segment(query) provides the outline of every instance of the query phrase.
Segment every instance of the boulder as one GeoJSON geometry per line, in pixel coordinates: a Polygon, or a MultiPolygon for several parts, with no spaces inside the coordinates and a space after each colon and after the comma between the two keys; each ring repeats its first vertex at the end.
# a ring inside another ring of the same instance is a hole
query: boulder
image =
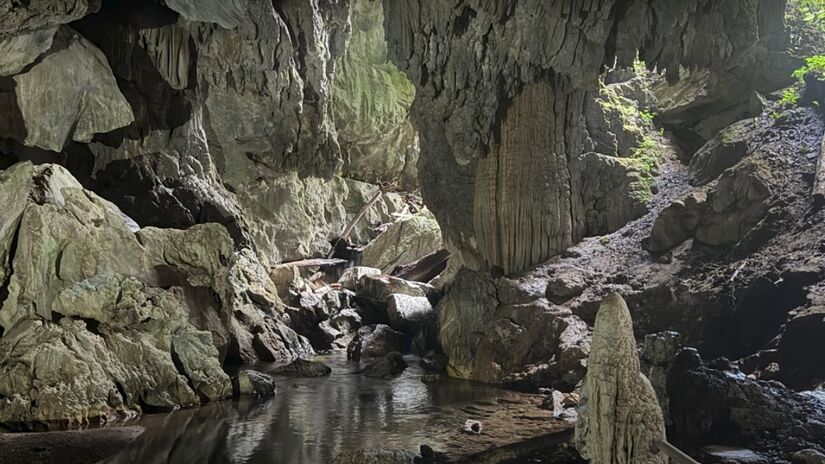
{"type": "Polygon", "coordinates": [[[265,398],[273,396],[276,392],[277,387],[270,376],[253,370],[246,369],[239,372],[233,379],[233,384],[236,396],[252,396],[265,398]]]}
{"type": "Polygon", "coordinates": [[[368,362],[361,372],[367,377],[385,379],[391,379],[400,375],[408,366],[402,355],[398,352],[392,351],[381,357],[368,362]]]}
{"type": "Polygon", "coordinates": [[[443,248],[442,240],[439,225],[432,213],[428,209],[411,216],[392,223],[386,229],[364,247],[361,258],[362,265],[381,269],[385,273],[391,272],[395,267],[412,263],[427,255],[443,248]]]}
{"type": "Polygon", "coordinates": [[[411,332],[416,332],[419,327],[435,323],[436,314],[429,300],[425,297],[418,297],[401,294],[392,294],[388,299],[388,314],[391,327],[397,330],[411,332]]]}
{"type": "Polygon", "coordinates": [[[383,356],[391,352],[408,353],[411,346],[411,339],[409,335],[394,330],[387,325],[379,324],[378,325],[361,327],[358,331],[356,336],[352,341],[347,348],[347,358],[356,361],[366,360],[383,356]]]}
{"type": "Polygon", "coordinates": [[[322,363],[301,359],[297,359],[289,364],[278,368],[273,371],[273,374],[291,377],[322,377],[330,375],[332,369],[322,363]]]}
{"type": "Polygon", "coordinates": [[[796,392],[775,381],[755,381],[729,366],[719,370],[704,364],[696,349],[684,348],[677,355],[668,374],[667,385],[672,423],[672,438],[677,446],[699,443],[713,443],[723,446],[746,448],[765,457],[768,462],[793,462],[793,456],[796,452],[811,449],[823,452],[822,438],[825,434],[825,409],[821,400],[813,394],[796,392]]]}
{"type": "Polygon", "coordinates": [[[13,77],[15,84],[10,94],[0,90],[0,107],[8,105],[4,110],[8,115],[0,120],[0,132],[28,146],[59,152],[72,140],[87,143],[91,141],[94,134],[107,132],[126,126],[135,120],[131,107],[120,91],[105,56],[90,42],[66,27],[60,27],[54,36],[52,48],[24,72],[13,77]],[[72,76],[56,80],[55,76],[72,76]]]}
{"type": "Polygon", "coordinates": [[[351,268],[345,269],[338,281],[344,289],[356,291],[359,282],[363,277],[370,276],[380,276],[382,273],[380,269],[363,266],[356,266],[351,268]]]}
{"type": "Polygon", "coordinates": [[[589,272],[581,268],[574,266],[561,266],[554,269],[553,273],[549,278],[547,282],[546,296],[552,302],[556,304],[562,304],[579,295],[585,290],[589,276],[589,272]]]}
{"type": "Polygon", "coordinates": [[[733,124],[723,129],[698,150],[691,158],[689,166],[690,185],[705,185],[717,177],[726,169],[734,165],[744,158],[748,151],[748,140],[752,138],[758,122],[753,119],[746,119],[733,124]]]}
{"type": "Polygon", "coordinates": [[[770,168],[763,161],[751,160],[740,164],[733,169],[726,171],[720,179],[715,189],[708,193],[707,208],[695,232],[695,240],[713,246],[724,246],[733,245],[746,235],[765,215],[769,211],[772,192],[771,185],[774,181],[770,168]]]}
{"type": "Polygon", "coordinates": [[[448,358],[442,354],[429,354],[421,358],[419,365],[425,370],[429,372],[441,373],[446,371],[448,363],[448,358]]]}
{"type": "Polygon", "coordinates": [[[583,377],[590,343],[590,334],[586,323],[565,307],[550,303],[544,296],[545,287],[527,278],[493,279],[488,272],[474,272],[463,268],[456,276],[455,280],[438,305],[438,340],[449,361],[447,371],[452,377],[505,385],[523,390],[551,387],[567,391],[573,388],[583,377]]]}
{"type": "Polygon", "coordinates": [[[58,27],[50,27],[40,30],[36,30],[19,35],[0,38],[0,76],[8,76],[18,73],[37,59],[40,55],[51,47],[54,36],[58,27]]]}
{"type": "Polygon", "coordinates": [[[65,169],[57,165],[20,163],[0,174],[0,198],[12,202],[0,212],[0,295],[4,297],[0,311],[0,422],[20,427],[33,422],[84,422],[145,409],[172,409],[230,397],[232,384],[221,367],[224,362],[237,364],[262,360],[288,362],[312,352],[308,344],[276,318],[280,303],[273,283],[261,264],[247,251],[237,251],[223,226],[216,224],[197,225],[185,230],[137,228],[115,206],[83,188],[65,169]]]}
{"type": "Polygon", "coordinates": [[[684,198],[673,202],[661,212],[655,221],[649,237],[645,242],[645,248],[655,254],[663,253],[675,247],[692,237],[701,220],[707,206],[707,194],[701,190],[690,194],[684,198]]]}
{"type": "Polygon", "coordinates": [[[825,455],[821,452],[814,449],[806,449],[795,452],[791,457],[791,464],[825,464],[825,455]]]}

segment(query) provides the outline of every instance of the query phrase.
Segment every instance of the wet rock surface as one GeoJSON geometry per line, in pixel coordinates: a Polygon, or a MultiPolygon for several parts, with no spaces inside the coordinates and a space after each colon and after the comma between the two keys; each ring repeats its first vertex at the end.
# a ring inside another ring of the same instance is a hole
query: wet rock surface
{"type": "MultiPolygon", "coordinates": [[[[681,446],[689,447],[701,443],[712,443],[725,446],[742,447],[762,456],[765,462],[797,462],[802,456],[822,453],[825,442],[823,431],[825,424],[825,405],[820,392],[794,392],[779,382],[751,380],[744,373],[730,369],[715,369],[702,362],[696,350],[684,349],[675,359],[667,381],[667,388],[670,399],[670,410],[675,436],[681,446]]],[[[749,462],[744,459],[734,462],[749,462]]]]}

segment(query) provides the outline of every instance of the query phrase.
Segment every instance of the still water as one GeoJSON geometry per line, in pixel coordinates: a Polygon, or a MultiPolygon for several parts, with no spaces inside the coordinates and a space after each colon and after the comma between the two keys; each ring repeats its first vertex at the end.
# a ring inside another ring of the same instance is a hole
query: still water
{"type": "Polygon", "coordinates": [[[272,399],[217,403],[164,415],[149,415],[134,421],[147,429],[138,439],[120,453],[101,462],[109,464],[132,463],[229,463],[306,464],[327,463],[342,450],[366,448],[395,448],[415,450],[423,443],[442,449],[438,431],[459,429],[470,416],[461,412],[463,405],[492,398],[497,390],[487,386],[450,379],[431,384],[421,382],[422,371],[414,357],[407,358],[410,367],[399,377],[393,380],[370,379],[356,373],[359,365],[346,361],[344,352],[315,358],[333,368],[330,376],[322,378],[295,378],[275,377],[279,389],[272,399]]]}

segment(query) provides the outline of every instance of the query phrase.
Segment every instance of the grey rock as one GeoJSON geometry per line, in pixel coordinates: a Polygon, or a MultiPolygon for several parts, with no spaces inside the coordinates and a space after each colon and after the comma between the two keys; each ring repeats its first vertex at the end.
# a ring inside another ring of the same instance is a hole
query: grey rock
{"type": "Polygon", "coordinates": [[[387,229],[381,233],[364,247],[361,258],[362,265],[380,269],[385,273],[391,272],[395,267],[412,263],[425,256],[442,248],[441,232],[438,223],[430,211],[426,210],[410,217],[391,223],[387,229]]]}
{"type": "Polygon", "coordinates": [[[548,280],[546,294],[548,299],[554,303],[558,304],[562,304],[579,295],[583,292],[586,287],[589,276],[587,270],[572,266],[567,266],[554,269],[554,272],[548,280]]]}
{"type": "Polygon", "coordinates": [[[55,35],[53,48],[25,72],[14,76],[15,86],[12,94],[0,94],[0,102],[14,98],[19,106],[5,109],[12,114],[0,121],[0,130],[26,145],[58,152],[70,141],[90,142],[94,134],[107,132],[130,124],[134,119],[130,105],[121,93],[105,57],[96,47],[73,31],[62,26],[55,35]],[[72,79],[53,79],[60,75],[72,76],[72,79]]]}
{"type": "Polygon", "coordinates": [[[472,272],[465,269],[458,273],[454,282],[437,307],[439,326],[438,340],[449,359],[447,371],[453,377],[499,384],[503,383],[514,388],[533,390],[542,387],[570,389],[580,381],[585,371],[586,359],[589,353],[590,333],[586,323],[571,313],[569,309],[551,304],[544,296],[543,287],[535,292],[530,291],[531,282],[526,279],[492,279],[488,273],[472,272]]]}
{"type": "Polygon", "coordinates": [[[726,169],[738,163],[748,152],[748,141],[752,136],[752,132],[756,126],[756,122],[750,118],[731,125],[722,130],[710,140],[691,157],[689,168],[689,173],[692,185],[702,185],[706,184],[718,176],[726,169]]]}
{"type": "Polygon", "coordinates": [[[101,0],[36,0],[27,2],[3,2],[0,6],[0,36],[15,35],[31,31],[51,28],[57,25],[70,23],[90,14],[97,12],[101,6],[101,0]]]}
{"type": "Polygon", "coordinates": [[[677,246],[693,236],[707,208],[707,194],[701,190],[688,195],[683,199],[674,202],[663,210],[656,219],[649,238],[645,243],[645,247],[653,253],[663,253],[677,246]]]}
{"type": "Polygon", "coordinates": [[[388,299],[388,315],[391,327],[397,330],[408,331],[413,330],[418,327],[434,322],[436,317],[435,312],[429,300],[425,297],[417,297],[400,294],[392,294],[388,299]]]}
{"type": "Polygon", "coordinates": [[[259,262],[246,252],[236,252],[225,229],[218,224],[199,225],[186,230],[144,228],[135,233],[115,206],[83,188],[65,169],[57,165],[21,163],[0,174],[0,198],[15,200],[15,206],[0,213],[4,301],[0,309],[0,346],[0,422],[10,424],[59,421],[83,422],[147,408],[173,409],[225,398],[233,394],[230,380],[221,367],[223,362],[254,362],[266,357],[286,363],[312,352],[308,343],[273,317],[280,303],[273,284],[259,262]],[[273,314],[265,316],[261,308],[267,308],[273,314]]]}
{"type": "Polygon", "coordinates": [[[300,359],[296,359],[296,360],[287,365],[280,367],[273,371],[273,374],[291,377],[322,377],[330,375],[332,369],[322,363],[300,359]]]}
{"type": "Polygon", "coordinates": [[[231,29],[240,25],[246,18],[246,12],[247,2],[244,0],[223,0],[211,1],[175,0],[165,0],[166,5],[173,10],[179,13],[188,20],[195,21],[216,23],[227,29],[231,29]]]}
{"type": "Polygon", "coordinates": [[[367,377],[385,379],[391,379],[400,375],[408,366],[402,355],[398,352],[393,351],[379,358],[369,361],[361,372],[367,377]]]}
{"type": "Polygon", "coordinates": [[[239,372],[233,379],[236,396],[253,396],[266,398],[274,395],[277,389],[271,377],[257,371],[247,369],[239,372]]]}
{"type": "Polygon", "coordinates": [[[347,348],[347,358],[355,361],[368,360],[368,359],[381,357],[391,352],[408,353],[411,345],[411,340],[409,336],[403,333],[395,331],[388,326],[381,324],[361,327],[358,331],[356,336],[352,341],[347,348]]]}
{"type": "Polygon", "coordinates": [[[774,180],[770,168],[761,162],[753,161],[746,161],[725,173],[720,179],[715,189],[708,196],[708,207],[695,232],[695,239],[708,245],[723,246],[734,244],[747,234],[767,213],[772,192],[771,185],[774,180]]]}
{"type": "Polygon", "coordinates": [[[0,37],[0,76],[8,76],[18,73],[37,59],[40,55],[51,47],[53,38],[57,30],[56,26],[9,37],[0,37]]]}
{"type": "Polygon", "coordinates": [[[825,464],[825,454],[822,453],[813,449],[806,449],[804,450],[798,451],[791,456],[791,462],[794,464],[825,464]]]}
{"type": "Polygon", "coordinates": [[[378,276],[382,274],[380,269],[364,266],[356,266],[351,268],[345,269],[338,281],[341,284],[342,288],[348,289],[353,291],[357,290],[357,286],[362,277],[367,276],[378,276]]]}

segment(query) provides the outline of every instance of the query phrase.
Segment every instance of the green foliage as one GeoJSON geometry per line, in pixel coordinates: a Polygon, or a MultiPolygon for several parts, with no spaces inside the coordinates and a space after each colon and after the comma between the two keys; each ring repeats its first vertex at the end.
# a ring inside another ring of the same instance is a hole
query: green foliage
{"type": "Polygon", "coordinates": [[[799,96],[799,92],[798,87],[794,86],[788,88],[783,91],[782,97],[780,101],[782,104],[789,105],[794,105],[798,102],[799,96]]]}
{"type": "Polygon", "coordinates": [[[790,37],[790,49],[796,56],[807,56],[825,53],[825,0],[789,0],[786,10],[786,24],[790,37]]]}
{"type": "Polygon", "coordinates": [[[806,64],[794,71],[793,76],[799,80],[802,80],[805,75],[809,73],[816,73],[820,78],[825,78],[825,55],[816,55],[805,58],[806,64]]]}

